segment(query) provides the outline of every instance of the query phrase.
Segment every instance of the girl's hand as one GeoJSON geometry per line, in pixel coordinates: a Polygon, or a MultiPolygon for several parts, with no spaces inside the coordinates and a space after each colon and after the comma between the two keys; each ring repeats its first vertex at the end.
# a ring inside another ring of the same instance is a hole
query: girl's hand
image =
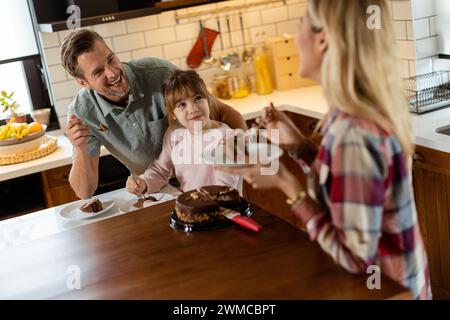
{"type": "Polygon", "coordinates": [[[297,196],[299,192],[303,191],[304,188],[293,174],[280,162],[278,172],[273,175],[261,175],[261,165],[251,165],[236,167],[216,166],[217,169],[227,173],[242,176],[246,182],[250,184],[255,189],[267,189],[276,188],[282,191],[289,198],[293,198],[297,196]]]}
{"type": "Polygon", "coordinates": [[[274,106],[272,102],[270,106],[263,108],[263,116],[256,119],[256,123],[260,126],[268,129],[268,139],[270,139],[270,129],[279,129],[279,145],[283,148],[289,151],[296,151],[300,148],[301,143],[305,138],[289,117],[284,113],[278,110],[274,106]]]}
{"type": "Polygon", "coordinates": [[[130,193],[137,195],[141,195],[146,189],[146,185],[145,181],[141,178],[137,176],[133,177],[134,176],[130,176],[127,178],[126,185],[126,190],[130,193]]]}

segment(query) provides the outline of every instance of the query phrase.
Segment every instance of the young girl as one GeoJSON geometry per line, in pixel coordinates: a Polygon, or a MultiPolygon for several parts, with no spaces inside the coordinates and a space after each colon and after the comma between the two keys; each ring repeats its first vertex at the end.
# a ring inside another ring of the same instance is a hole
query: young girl
{"type": "Polygon", "coordinates": [[[300,164],[305,161],[312,164],[308,179],[308,188],[284,167],[280,166],[278,174],[270,176],[260,176],[258,167],[239,169],[223,168],[226,172],[240,174],[256,188],[279,188],[286,194],[294,215],[303,221],[312,240],[316,241],[341,266],[353,273],[367,273],[370,266],[375,265],[386,275],[411,290],[416,299],[431,299],[431,294],[427,256],[419,227],[412,187],[411,158],[413,145],[408,108],[398,66],[387,0],[334,0],[332,6],[328,0],[309,0],[307,14],[302,18],[298,38],[298,46],[302,59],[300,75],[314,80],[322,85],[330,110],[324,119],[321,131],[323,138],[318,149],[312,142],[305,138],[287,116],[271,106],[265,109],[260,123],[270,129],[279,128],[279,141],[300,164]],[[380,8],[381,29],[370,29],[367,24],[368,16],[366,12],[371,5],[380,8]]]}
{"type": "Polygon", "coordinates": [[[206,147],[211,148],[225,137],[226,131],[230,129],[226,124],[212,120],[211,110],[213,110],[207,89],[203,81],[195,71],[187,71],[175,70],[170,74],[163,87],[166,108],[170,125],[165,134],[163,141],[162,151],[158,159],[152,162],[143,174],[139,177],[134,178],[130,176],[127,181],[126,186],[127,191],[134,194],[151,193],[159,191],[163,186],[167,184],[174,170],[182,190],[186,191],[208,185],[223,185],[233,187],[241,193],[242,185],[242,178],[216,170],[213,165],[203,164],[202,155],[206,147]]]}

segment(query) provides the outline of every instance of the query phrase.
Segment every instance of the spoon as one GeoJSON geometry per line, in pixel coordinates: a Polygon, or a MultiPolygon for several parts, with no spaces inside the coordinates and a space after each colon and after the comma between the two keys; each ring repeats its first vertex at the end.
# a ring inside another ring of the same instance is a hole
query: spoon
{"type": "Polygon", "coordinates": [[[240,12],[239,15],[240,25],[241,29],[243,42],[244,49],[242,55],[242,61],[245,63],[250,63],[252,60],[252,56],[251,52],[246,49],[245,33],[244,30],[242,14],[240,12]]]}
{"type": "Polygon", "coordinates": [[[219,16],[217,19],[217,24],[219,35],[221,47],[222,55],[220,58],[220,65],[223,70],[227,71],[231,69],[231,64],[228,58],[228,56],[223,54],[224,47],[223,43],[223,39],[221,30],[221,26],[219,16]]]}
{"type": "Polygon", "coordinates": [[[231,65],[230,67],[235,67],[239,66],[241,62],[239,56],[235,50],[233,49],[231,32],[229,15],[226,18],[227,25],[227,29],[229,37],[230,45],[231,49],[231,53],[227,55],[231,65]]]}
{"type": "Polygon", "coordinates": [[[200,31],[202,39],[204,51],[205,51],[205,56],[203,59],[204,62],[211,65],[216,63],[216,59],[210,55],[206,43],[206,36],[204,31],[204,27],[201,21],[201,20],[199,21],[200,27],[200,31]]]}

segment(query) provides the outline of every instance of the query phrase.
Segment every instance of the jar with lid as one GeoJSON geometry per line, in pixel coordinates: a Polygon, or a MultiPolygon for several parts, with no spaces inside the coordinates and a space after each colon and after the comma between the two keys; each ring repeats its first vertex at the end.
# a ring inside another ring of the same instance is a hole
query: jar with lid
{"type": "Polygon", "coordinates": [[[231,73],[228,79],[229,91],[230,94],[233,99],[237,99],[247,97],[249,94],[251,90],[249,79],[243,70],[237,69],[231,73]]]}
{"type": "Polygon", "coordinates": [[[227,73],[218,73],[220,74],[215,74],[213,78],[213,95],[220,99],[231,99],[231,95],[230,93],[228,80],[229,78],[229,74],[227,73]]]}
{"type": "Polygon", "coordinates": [[[273,87],[272,80],[269,68],[269,59],[267,51],[265,47],[261,46],[256,48],[253,57],[253,61],[255,74],[256,86],[256,90],[257,94],[262,94],[260,95],[268,94],[273,92],[273,87]]]}

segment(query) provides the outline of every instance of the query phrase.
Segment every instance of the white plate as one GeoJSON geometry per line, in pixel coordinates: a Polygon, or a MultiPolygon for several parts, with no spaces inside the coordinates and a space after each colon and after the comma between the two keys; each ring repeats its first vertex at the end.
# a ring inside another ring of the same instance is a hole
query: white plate
{"type": "Polygon", "coordinates": [[[246,159],[242,158],[240,162],[236,162],[233,158],[233,151],[229,152],[225,155],[224,154],[225,149],[223,144],[220,144],[214,148],[214,150],[208,149],[204,150],[202,154],[202,158],[205,164],[216,165],[222,165],[226,166],[237,167],[250,164],[257,164],[259,163],[267,165],[274,161],[278,159],[283,155],[283,151],[278,145],[274,144],[250,142],[247,145],[248,158],[246,159]],[[244,161],[248,161],[247,163],[244,161]]]}
{"type": "Polygon", "coordinates": [[[112,208],[115,202],[111,199],[99,199],[102,204],[103,210],[93,213],[82,212],[79,208],[84,204],[92,199],[89,200],[81,200],[70,204],[64,207],[59,213],[63,218],[73,220],[79,220],[90,219],[98,216],[104,213],[112,208]]]}
{"type": "MultiPolygon", "coordinates": [[[[151,194],[146,194],[146,196],[152,196],[158,200],[156,201],[152,201],[144,202],[144,208],[148,207],[176,198],[176,196],[170,194],[164,193],[155,193],[151,194]]],[[[119,210],[123,213],[129,212],[140,209],[140,208],[133,206],[137,202],[137,198],[134,198],[127,201],[120,206],[119,210]]]]}

